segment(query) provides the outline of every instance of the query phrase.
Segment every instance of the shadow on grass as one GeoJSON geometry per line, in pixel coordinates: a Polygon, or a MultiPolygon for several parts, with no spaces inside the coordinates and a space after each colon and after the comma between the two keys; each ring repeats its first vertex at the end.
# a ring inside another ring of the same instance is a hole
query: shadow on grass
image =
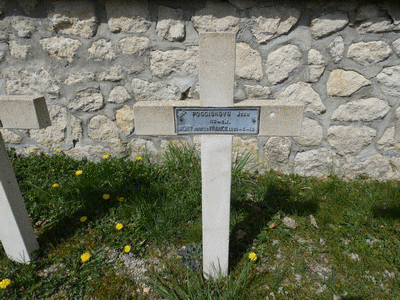
{"type": "Polygon", "coordinates": [[[387,205],[376,205],[371,208],[373,215],[374,218],[395,219],[400,219],[400,205],[396,204],[391,205],[391,204],[387,205]]]}

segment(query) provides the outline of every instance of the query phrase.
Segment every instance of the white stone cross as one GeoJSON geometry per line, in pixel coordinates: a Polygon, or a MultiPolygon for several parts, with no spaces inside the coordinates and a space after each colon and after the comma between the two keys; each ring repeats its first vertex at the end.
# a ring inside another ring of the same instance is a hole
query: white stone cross
{"type": "Polygon", "coordinates": [[[199,39],[199,48],[200,64],[199,71],[200,93],[200,101],[193,100],[177,101],[145,101],[137,102],[133,107],[135,119],[135,134],[140,135],[155,136],[202,133],[201,140],[202,205],[203,251],[203,270],[205,275],[215,277],[227,275],[228,269],[231,181],[232,147],[232,135],[250,134],[261,136],[294,136],[300,133],[303,111],[303,103],[287,103],[270,100],[247,100],[234,104],[234,87],[236,44],[235,33],[201,33],[199,39]],[[197,123],[201,118],[205,123],[197,123]],[[249,112],[253,108],[257,112],[249,112]],[[240,123],[242,119],[247,121],[240,123]]]}
{"type": "MultiPolygon", "coordinates": [[[[8,257],[14,261],[29,263],[31,259],[31,253],[39,248],[27,211],[25,207],[15,174],[10,163],[4,142],[0,132],[0,240],[8,257]]],[[[44,97],[22,96],[0,96],[0,128],[15,129],[37,129],[49,126],[51,123],[44,97]]]]}

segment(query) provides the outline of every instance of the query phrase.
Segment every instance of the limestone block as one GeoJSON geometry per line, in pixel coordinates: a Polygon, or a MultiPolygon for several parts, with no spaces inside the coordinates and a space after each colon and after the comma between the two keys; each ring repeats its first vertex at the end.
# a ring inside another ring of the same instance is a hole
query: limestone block
{"type": "Polygon", "coordinates": [[[152,74],[160,78],[167,76],[173,73],[181,74],[183,75],[194,74],[194,75],[198,73],[198,47],[191,47],[185,50],[175,50],[161,51],[157,50],[150,53],[150,67],[152,74]]]}
{"type": "Polygon", "coordinates": [[[381,73],[378,74],[376,78],[383,92],[388,94],[391,96],[400,96],[400,65],[397,66],[389,67],[383,69],[381,73]]]}
{"type": "Polygon", "coordinates": [[[367,176],[374,180],[388,180],[393,179],[397,180],[400,174],[394,170],[390,159],[379,154],[377,154],[360,163],[348,164],[344,164],[341,169],[340,174],[349,179],[352,180],[361,175],[367,176]]]}
{"type": "Polygon", "coordinates": [[[147,37],[138,37],[134,36],[132,37],[128,37],[121,39],[118,43],[118,47],[120,52],[124,54],[136,55],[140,55],[144,54],[147,49],[151,46],[150,41],[147,37]]]}
{"type": "Polygon", "coordinates": [[[6,56],[9,51],[9,47],[7,43],[1,43],[0,41],[0,62],[4,61],[4,60],[6,56]]]}
{"type": "Polygon", "coordinates": [[[56,1],[51,4],[54,6],[54,10],[49,13],[48,17],[53,25],[53,31],[65,34],[77,35],[87,39],[94,36],[97,30],[97,21],[95,9],[93,2],[89,1],[56,1]]]}
{"type": "Polygon", "coordinates": [[[395,127],[391,127],[387,129],[386,130],[380,139],[376,144],[378,149],[386,152],[390,152],[392,151],[396,152],[400,152],[400,141],[395,138],[395,127]]]}
{"type": "Polygon", "coordinates": [[[376,6],[374,5],[363,5],[357,9],[356,18],[354,19],[358,22],[366,21],[366,20],[374,18],[381,17],[385,16],[385,15],[384,11],[383,11],[376,6]]]}
{"type": "Polygon", "coordinates": [[[119,136],[119,129],[117,125],[107,117],[103,115],[98,115],[90,119],[88,126],[88,135],[91,139],[99,141],[103,141],[107,143],[114,151],[120,154],[125,152],[125,148],[119,136]]]}
{"type": "Polygon", "coordinates": [[[285,137],[270,137],[264,147],[265,155],[264,157],[267,164],[267,168],[275,170],[282,171],[289,158],[291,146],[291,140],[285,137]]]}
{"type": "Polygon", "coordinates": [[[396,55],[400,57],[400,38],[396,40],[392,43],[392,45],[394,50],[396,54],[396,55]]]}
{"type": "Polygon", "coordinates": [[[240,10],[243,10],[251,7],[257,4],[257,2],[252,0],[228,0],[229,3],[233,5],[240,10]]]}
{"type": "Polygon", "coordinates": [[[308,60],[310,76],[309,82],[317,82],[323,73],[325,69],[326,64],[320,52],[314,49],[311,49],[308,53],[308,60]]]}
{"type": "Polygon", "coordinates": [[[88,145],[84,146],[78,146],[69,150],[63,152],[66,154],[70,157],[76,160],[80,160],[84,158],[86,158],[90,161],[96,162],[100,162],[103,156],[108,154],[110,153],[110,149],[102,146],[97,146],[88,145]]]}
{"type": "Polygon", "coordinates": [[[105,6],[108,19],[108,24],[111,32],[116,33],[120,32],[131,33],[143,33],[147,31],[151,25],[149,18],[148,4],[147,0],[128,1],[122,0],[105,0],[105,6]]]}
{"type": "Polygon", "coordinates": [[[318,93],[313,89],[311,85],[303,82],[299,82],[291,85],[287,87],[284,91],[280,93],[276,100],[279,100],[289,102],[301,102],[305,104],[304,112],[310,112],[314,114],[320,114],[325,113],[326,109],[318,93]]]}
{"type": "Polygon", "coordinates": [[[181,100],[181,93],[178,87],[174,85],[170,84],[164,84],[160,82],[151,83],[140,79],[136,78],[132,80],[132,89],[136,101],[150,101],[148,100],[156,101],[177,100],[181,100]]]}
{"type": "Polygon", "coordinates": [[[328,49],[329,52],[332,57],[332,59],[334,63],[338,63],[343,57],[344,49],[344,41],[342,37],[341,36],[337,36],[333,41],[333,42],[329,44],[328,49]]]}
{"type": "Polygon", "coordinates": [[[36,130],[30,130],[30,137],[38,142],[39,144],[54,150],[58,148],[61,148],[65,140],[68,129],[68,127],[73,128],[74,126],[74,130],[71,130],[71,139],[78,141],[82,136],[82,130],[81,121],[73,116],[68,115],[66,108],[59,105],[50,105],[48,107],[50,116],[52,121],[52,125],[44,129],[36,130]]]}
{"type": "Polygon", "coordinates": [[[327,137],[328,141],[332,147],[336,149],[338,154],[345,155],[351,155],[356,154],[364,148],[370,144],[376,135],[376,130],[366,126],[361,126],[357,127],[353,126],[333,126],[328,129],[328,133],[327,137]]]}
{"type": "Polygon", "coordinates": [[[100,80],[105,81],[111,81],[113,82],[122,80],[125,77],[126,73],[122,66],[120,65],[114,65],[114,66],[101,73],[100,72],[99,78],[100,80]]]}
{"type": "Polygon", "coordinates": [[[269,98],[267,97],[271,94],[271,90],[269,87],[265,86],[258,85],[254,86],[250,85],[244,85],[244,89],[247,96],[247,98],[269,98]]]}
{"type": "Polygon", "coordinates": [[[86,112],[93,112],[98,110],[102,108],[103,106],[103,97],[100,91],[96,89],[94,89],[88,88],[77,93],[74,98],[69,101],[68,107],[71,111],[75,111],[80,110],[86,112]]]}
{"type": "Polygon", "coordinates": [[[79,84],[95,80],[95,74],[90,72],[84,73],[79,72],[75,72],[73,73],[69,73],[67,79],[63,82],[67,85],[79,84]]]}
{"type": "Polygon", "coordinates": [[[270,7],[266,6],[260,6],[262,7],[255,6],[250,10],[249,15],[250,16],[249,25],[251,31],[256,38],[260,44],[265,43],[270,40],[286,33],[290,31],[297,22],[300,16],[300,11],[296,9],[291,7],[275,6],[270,7]]]}
{"type": "Polygon", "coordinates": [[[373,41],[371,42],[361,42],[350,45],[347,53],[347,57],[355,61],[364,66],[370,66],[382,61],[388,58],[392,51],[389,45],[382,41],[373,41]]]}
{"type": "MultiPolygon", "coordinates": [[[[28,14],[32,12],[34,10],[37,3],[37,0],[17,0],[17,1],[19,5],[24,11],[24,12],[28,14]]],[[[0,7],[2,6],[0,3],[0,7]]]]}
{"type": "Polygon", "coordinates": [[[31,23],[31,20],[27,18],[21,17],[12,17],[11,22],[12,27],[16,32],[18,37],[23,38],[30,38],[32,34],[36,29],[31,23]]]}
{"type": "Polygon", "coordinates": [[[303,120],[301,129],[300,136],[294,137],[293,138],[298,145],[305,146],[317,146],[321,144],[323,139],[323,130],[322,126],[318,124],[318,122],[309,118],[305,117],[303,120]]]}
{"type": "Polygon", "coordinates": [[[138,138],[136,138],[131,140],[128,144],[128,149],[130,153],[130,154],[129,158],[134,161],[136,161],[136,157],[140,157],[144,158],[146,155],[150,162],[154,162],[158,157],[158,152],[153,142],[151,141],[138,138]]]}
{"type": "Polygon", "coordinates": [[[332,34],[345,28],[349,21],[347,14],[343,12],[334,12],[336,13],[322,15],[317,18],[313,19],[311,22],[310,28],[312,36],[316,39],[322,38],[332,34]]]}
{"type": "Polygon", "coordinates": [[[158,21],[156,26],[156,30],[158,35],[161,40],[167,40],[172,42],[175,41],[182,41],[185,37],[185,25],[183,21],[183,13],[182,9],[174,9],[164,6],[160,5],[158,11],[158,21]]]}
{"type": "Polygon", "coordinates": [[[338,165],[338,160],[335,152],[326,148],[322,148],[298,153],[295,158],[294,163],[294,172],[301,176],[308,176],[323,177],[335,172],[336,168],[338,165]]]}
{"type": "Polygon", "coordinates": [[[22,142],[23,138],[18,134],[10,130],[6,129],[0,129],[0,132],[5,143],[8,144],[19,144],[22,142]]]}
{"type": "Polygon", "coordinates": [[[69,62],[72,62],[75,53],[82,45],[80,41],[74,39],[61,37],[52,37],[50,38],[45,38],[39,41],[42,47],[45,51],[49,52],[50,56],[54,57],[58,59],[65,59],[69,62]]]}
{"type": "Polygon", "coordinates": [[[3,75],[6,82],[6,93],[9,95],[19,95],[36,94],[43,95],[49,98],[57,98],[60,93],[60,88],[56,80],[47,70],[43,68],[38,70],[16,69],[12,68],[6,71],[3,71],[3,75]]]}
{"type": "Polygon", "coordinates": [[[372,33],[377,33],[400,29],[397,23],[395,22],[389,17],[391,12],[389,11],[387,13],[374,5],[366,5],[359,8],[357,12],[356,19],[357,24],[358,24],[357,28],[357,32],[361,34],[372,33]]]}
{"type": "Polygon", "coordinates": [[[12,56],[18,59],[24,59],[27,57],[28,53],[28,51],[31,45],[21,44],[18,43],[14,41],[10,41],[9,45],[10,51],[11,56],[12,56]]]}
{"type": "Polygon", "coordinates": [[[131,97],[125,87],[121,86],[117,86],[113,89],[112,89],[107,100],[108,102],[113,103],[122,103],[130,99],[131,97]]]}
{"type": "Polygon", "coordinates": [[[328,95],[333,96],[349,96],[364,86],[370,85],[372,81],[370,81],[360,74],[356,72],[352,71],[348,71],[340,69],[336,69],[331,72],[327,84],[327,89],[328,95]]]}
{"type": "Polygon", "coordinates": [[[125,105],[122,108],[116,111],[116,122],[117,126],[121,128],[125,133],[129,135],[133,131],[134,127],[134,116],[133,111],[129,106],[125,105]]]}
{"type": "Polygon", "coordinates": [[[192,17],[192,21],[195,28],[198,32],[237,32],[239,29],[239,15],[235,7],[227,3],[216,2],[212,1],[206,1],[206,8],[196,11],[195,15],[192,17]]]}
{"type": "Polygon", "coordinates": [[[374,98],[370,98],[366,99],[361,99],[357,100],[341,105],[333,112],[332,116],[332,120],[343,121],[371,121],[383,118],[389,112],[390,108],[387,101],[374,98]]]}
{"type": "Polygon", "coordinates": [[[89,54],[89,58],[93,59],[97,61],[106,60],[112,60],[117,57],[113,49],[112,43],[104,39],[100,39],[92,44],[92,45],[88,50],[89,54]]]}
{"type": "Polygon", "coordinates": [[[291,72],[300,66],[301,59],[302,55],[299,48],[294,45],[286,45],[270,53],[267,58],[266,67],[266,74],[271,84],[277,84],[282,82],[288,78],[291,72]]]}
{"type": "Polygon", "coordinates": [[[242,42],[236,44],[236,65],[235,74],[240,77],[247,79],[253,79],[258,80],[262,79],[263,75],[262,64],[262,59],[259,53],[255,50],[251,48],[248,44],[242,42]]]}
{"type": "Polygon", "coordinates": [[[257,138],[243,139],[237,136],[233,136],[233,142],[232,151],[234,154],[233,159],[234,163],[238,158],[240,162],[240,158],[246,153],[251,153],[250,159],[249,160],[245,167],[245,169],[249,169],[253,167],[257,164],[258,164],[258,142],[257,138]]]}
{"type": "Polygon", "coordinates": [[[169,145],[171,144],[181,149],[184,147],[186,147],[190,149],[189,143],[187,141],[183,140],[161,140],[160,150],[157,155],[158,158],[165,158],[166,155],[170,153],[169,149],[169,145]]]}

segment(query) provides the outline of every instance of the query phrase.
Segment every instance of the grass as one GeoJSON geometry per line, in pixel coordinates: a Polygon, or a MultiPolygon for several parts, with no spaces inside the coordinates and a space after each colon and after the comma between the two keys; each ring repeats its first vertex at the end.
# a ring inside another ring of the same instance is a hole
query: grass
{"type": "Polygon", "coordinates": [[[149,164],[146,158],[132,162],[107,156],[98,164],[85,160],[75,161],[62,154],[18,156],[10,149],[9,156],[16,174],[40,247],[30,264],[20,264],[10,261],[0,246],[0,280],[10,279],[11,283],[0,291],[0,299],[333,299],[400,299],[400,187],[398,181],[378,182],[362,178],[349,182],[333,176],[323,179],[311,178],[268,172],[262,175],[246,170],[251,154],[236,155],[232,175],[230,262],[229,276],[216,280],[205,280],[201,272],[201,176],[199,156],[184,146],[171,145],[164,164],[149,164]],[[284,222],[285,217],[298,223],[295,229],[287,227],[284,222]],[[248,257],[249,252],[257,253],[257,261],[250,261],[248,257]],[[91,259],[82,263],[81,255],[88,252],[91,259]],[[123,228],[117,231],[116,224],[122,224],[123,228]],[[313,226],[310,215],[317,221],[313,226]],[[125,246],[131,247],[127,253],[125,246]]]}

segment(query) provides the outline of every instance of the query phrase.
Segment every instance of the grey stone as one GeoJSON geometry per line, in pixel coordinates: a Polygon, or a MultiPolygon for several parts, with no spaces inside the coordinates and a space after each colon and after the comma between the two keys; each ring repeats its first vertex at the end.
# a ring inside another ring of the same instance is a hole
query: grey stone
{"type": "Polygon", "coordinates": [[[329,44],[328,49],[329,52],[332,57],[332,59],[334,63],[338,63],[343,57],[344,49],[344,42],[342,37],[341,36],[337,36],[333,41],[333,42],[329,44]]]}
{"type": "Polygon", "coordinates": [[[134,116],[133,111],[129,106],[125,105],[122,108],[116,111],[116,122],[117,126],[121,128],[127,135],[131,134],[134,128],[134,116]]]}
{"type": "Polygon", "coordinates": [[[374,98],[370,98],[366,99],[361,99],[357,100],[341,105],[333,112],[332,116],[332,120],[343,121],[371,121],[383,118],[389,112],[390,108],[387,101],[374,98]]]}
{"type": "Polygon", "coordinates": [[[65,34],[78,35],[84,38],[89,38],[95,35],[97,28],[97,21],[95,9],[94,4],[90,1],[74,1],[73,3],[66,1],[56,1],[51,3],[54,7],[54,11],[50,12],[48,17],[53,24],[53,30],[60,33],[65,34]]]}
{"type": "Polygon", "coordinates": [[[9,45],[10,51],[11,56],[12,56],[18,59],[24,59],[27,57],[29,48],[31,47],[31,45],[21,44],[18,43],[14,41],[10,41],[9,45]]]}
{"type": "Polygon", "coordinates": [[[50,38],[45,38],[40,41],[42,48],[46,51],[53,57],[60,59],[65,59],[69,62],[72,62],[75,53],[82,45],[80,41],[74,39],[61,37],[52,37],[50,38]]]}
{"type": "Polygon", "coordinates": [[[312,36],[317,39],[322,38],[341,30],[345,28],[349,21],[347,14],[343,12],[334,12],[336,13],[322,15],[317,18],[313,19],[311,22],[310,28],[312,36]]]}
{"type": "Polygon", "coordinates": [[[89,89],[91,88],[84,90],[78,92],[73,99],[70,100],[68,104],[68,108],[72,111],[83,110],[81,111],[88,112],[93,112],[98,110],[102,108],[103,106],[103,97],[100,91],[96,89],[89,89]]]}
{"type": "Polygon", "coordinates": [[[301,176],[308,176],[323,177],[328,175],[334,173],[338,164],[338,160],[335,152],[326,148],[322,148],[298,153],[295,158],[294,163],[295,164],[294,171],[297,174],[301,176]]]}
{"type": "Polygon", "coordinates": [[[30,38],[32,34],[36,29],[35,27],[30,24],[30,20],[28,18],[18,17],[13,17],[11,21],[12,27],[16,32],[18,37],[23,38],[30,38]]]}
{"type": "Polygon", "coordinates": [[[0,134],[2,135],[3,139],[6,144],[20,144],[23,140],[23,138],[18,134],[10,130],[6,129],[0,129],[0,134]]]}
{"type": "Polygon", "coordinates": [[[97,61],[106,60],[112,60],[116,58],[116,55],[113,49],[112,43],[108,42],[104,39],[100,39],[95,42],[94,41],[92,45],[88,50],[89,54],[89,58],[93,59],[97,61]]]}
{"type": "Polygon", "coordinates": [[[265,86],[258,85],[254,86],[250,85],[244,85],[244,89],[247,96],[247,98],[269,98],[267,97],[271,94],[271,90],[269,87],[265,86]]]}
{"type": "Polygon", "coordinates": [[[147,49],[149,49],[150,45],[150,40],[146,37],[138,37],[134,36],[132,37],[128,37],[121,39],[118,43],[118,47],[120,51],[124,54],[136,55],[140,55],[144,54],[147,49]]]}
{"type": "Polygon", "coordinates": [[[396,40],[392,43],[392,45],[394,50],[396,54],[396,55],[400,57],[400,38],[396,40]]]}
{"type": "Polygon", "coordinates": [[[285,226],[289,228],[294,229],[298,227],[298,225],[294,219],[287,217],[285,217],[282,221],[282,222],[285,226]]]}
{"type": "Polygon", "coordinates": [[[296,9],[291,7],[277,6],[270,7],[266,6],[258,7],[259,6],[251,8],[249,15],[250,15],[249,26],[251,31],[256,38],[260,44],[264,43],[283,34],[288,33],[293,26],[297,23],[300,16],[300,11],[296,9]]]}
{"type": "Polygon", "coordinates": [[[392,51],[389,45],[382,41],[373,41],[371,42],[361,42],[350,45],[347,53],[347,57],[355,61],[364,66],[370,66],[382,61],[388,58],[392,51]]]}
{"type": "Polygon", "coordinates": [[[161,40],[167,40],[172,42],[175,41],[182,41],[185,37],[185,25],[183,21],[183,13],[182,9],[174,9],[160,5],[158,11],[158,21],[156,26],[156,30],[158,35],[161,40]]]}
{"type": "Polygon", "coordinates": [[[112,89],[107,100],[108,102],[115,103],[122,103],[130,99],[131,97],[125,87],[121,86],[117,86],[113,89],[112,89]]]}
{"type": "Polygon", "coordinates": [[[136,78],[132,80],[132,90],[136,101],[150,101],[148,100],[156,101],[179,100],[181,99],[181,93],[178,87],[174,85],[170,84],[165,84],[158,82],[152,83],[136,78]]]}
{"type": "Polygon", "coordinates": [[[317,82],[323,73],[325,69],[326,64],[320,52],[314,49],[311,49],[308,53],[308,60],[310,77],[309,81],[312,82],[317,82]]]}
{"type": "Polygon", "coordinates": [[[314,114],[320,114],[324,113],[326,109],[320,98],[319,94],[313,89],[311,85],[303,82],[299,82],[291,85],[284,90],[284,91],[280,93],[276,100],[280,101],[293,102],[300,102],[305,104],[304,112],[310,112],[314,114]]]}
{"type": "Polygon", "coordinates": [[[251,48],[248,44],[242,42],[236,44],[236,67],[235,72],[237,76],[247,79],[251,79],[260,80],[263,76],[262,63],[262,59],[259,53],[255,50],[251,48]]]}
{"type": "Polygon", "coordinates": [[[357,12],[355,20],[358,21],[364,21],[373,18],[382,17],[386,14],[376,6],[374,5],[363,5],[357,9],[357,12]]]}
{"type": "Polygon", "coordinates": [[[236,8],[228,3],[224,3],[211,1],[206,1],[206,8],[196,11],[195,15],[192,17],[192,21],[195,28],[198,32],[237,32],[239,29],[239,15],[236,8]]]}
{"type": "Polygon", "coordinates": [[[267,58],[266,67],[266,74],[271,84],[277,84],[282,82],[288,78],[292,71],[299,67],[302,55],[299,48],[294,45],[286,45],[270,53],[267,58]]]}
{"type": "Polygon", "coordinates": [[[327,84],[327,91],[328,95],[333,96],[349,96],[364,86],[370,85],[371,81],[367,80],[365,77],[358,73],[353,71],[348,71],[340,69],[334,69],[330,74],[327,84]]]}
{"type": "Polygon", "coordinates": [[[38,142],[39,144],[51,149],[54,150],[62,147],[66,138],[66,134],[69,128],[74,129],[70,131],[72,140],[78,141],[82,136],[82,130],[81,121],[73,116],[69,116],[67,112],[66,108],[59,105],[50,105],[49,109],[52,125],[44,129],[36,130],[30,130],[30,137],[38,142]]]}
{"type": "Polygon", "coordinates": [[[264,147],[265,159],[267,168],[279,171],[285,171],[285,166],[288,162],[290,152],[291,148],[291,142],[289,138],[283,137],[270,137],[264,147]]]}
{"type": "Polygon", "coordinates": [[[149,20],[149,16],[148,5],[147,0],[139,0],[132,2],[121,0],[106,0],[105,3],[106,11],[108,19],[108,24],[111,32],[116,33],[120,32],[131,33],[144,33],[150,28],[151,24],[149,20]]]}
{"type": "Polygon", "coordinates": [[[119,154],[123,154],[125,152],[125,148],[119,136],[119,129],[117,125],[107,117],[103,115],[98,115],[90,119],[88,126],[88,135],[91,139],[99,141],[103,141],[109,145],[113,150],[119,154]]]}
{"type": "Polygon", "coordinates": [[[197,74],[198,70],[198,47],[191,47],[185,50],[176,50],[160,51],[158,50],[150,52],[150,67],[152,74],[160,78],[167,76],[173,73],[178,74],[186,75],[191,74],[197,74]]]}
{"type": "Polygon", "coordinates": [[[109,69],[99,74],[99,79],[103,81],[111,81],[113,82],[122,80],[125,77],[126,73],[125,71],[121,65],[115,65],[109,69]]]}
{"type": "Polygon", "coordinates": [[[47,70],[42,68],[38,70],[31,70],[23,69],[19,70],[15,69],[11,69],[2,72],[6,82],[6,90],[7,94],[12,95],[20,95],[35,94],[44,95],[50,98],[57,98],[60,93],[60,88],[56,80],[47,70]]]}
{"type": "Polygon", "coordinates": [[[322,126],[318,124],[318,122],[309,118],[305,117],[303,120],[302,125],[301,132],[300,136],[293,137],[294,141],[299,145],[304,146],[317,146],[321,144],[323,140],[323,130],[322,126]]]}
{"type": "Polygon", "coordinates": [[[388,127],[380,139],[376,144],[378,149],[387,152],[400,152],[400,140],[395,139],[395,127],[388,127]]]}
{"type": "Polygon", "coordinates": [[[136,161],[136,157],[140,157],[144,158],[145,154],[149,160],[150,162],[154,162],[159,159],[158,152],[153,142],[148,140],[146,140],[139,138],[134,138],[129,142],[127,146],[130,153],[130,154],[129,158],[134,161],[136,161]]]}
{"type": "Polygon", "coordinates": [[[94,146],[90,145],[82,146],[78,145],[78,146],[69,150],[63,152],[66,154],[70,157],[76,160],[80,160],[84,158],[86,158],[90,161],[96,162],[100,162],[103,156],[108,154],[110,153],[110,149],[102,146],[94,146]]]}
{"type": "Polygon", "coordinates": [[[376,135],[376,130],[366,126],[361,126],[357,127],[353,126],[333,126],[328,129],[328,133],[327,137],[328,141],[332,147],[336,149],[338,154],[345,155],[353,155],[358,153],[372,142],[376,135]]]}
{"type": "MultiPolygon", "coordinates": [[[[17,0],[17,1],[20,6],[24,11],[27,14],[31,13],[35,8],[35,7],[37,4],[37,0],[17,0]]],[[[0,6],[1,8],[1,3],[0,6]]]]}
{"type": "Polygon", "coordinates": [[[75,73],[69,73],[67,79],[63,82],[67,85],[79,84],[84,83],[90,81],[94,81],[95,79],[95,74],[90,72],[86,73],[77,72],[75,73]]]}
{"type": "Polygon", "coordinates": [[[387,13],[374,5],[366,5],[359,8],[356,16],[356,20],[358,24],[357,28],[357,32],[362,34],[371,33],[376,33],[385,32],[393,30],[399,29],[396,23],[392,21],[392,19],[388,17],[387,13]]]}
{"type": "Polygon", "coordinates": [[[368,159],[364,162],[351,164],[345,164],[342,166],[340,174],[349,179],[352,180],[361,175],[367,176],[374,180],[389,180],[393,179],[397,180],[400,174],[395,170],[393,169],[392,164],[390,158],[384,157],[380,154],[376,154],[368,159]]]}
{"type": "Polygon", "coordinates": [[[233,5],[240,10],[243,10],[251,7],[257,4],[257,2],[252,0],[228,0],[229,3],[233,5]]]}
{"type": "Polygon", "coordinates": [[[391,96],[400,96],[400,66],[394,66],[392,67],[388,67],[383,69],[382,72],[377,75],[377,80],[383,92],[390,95],[391,96]]]}

